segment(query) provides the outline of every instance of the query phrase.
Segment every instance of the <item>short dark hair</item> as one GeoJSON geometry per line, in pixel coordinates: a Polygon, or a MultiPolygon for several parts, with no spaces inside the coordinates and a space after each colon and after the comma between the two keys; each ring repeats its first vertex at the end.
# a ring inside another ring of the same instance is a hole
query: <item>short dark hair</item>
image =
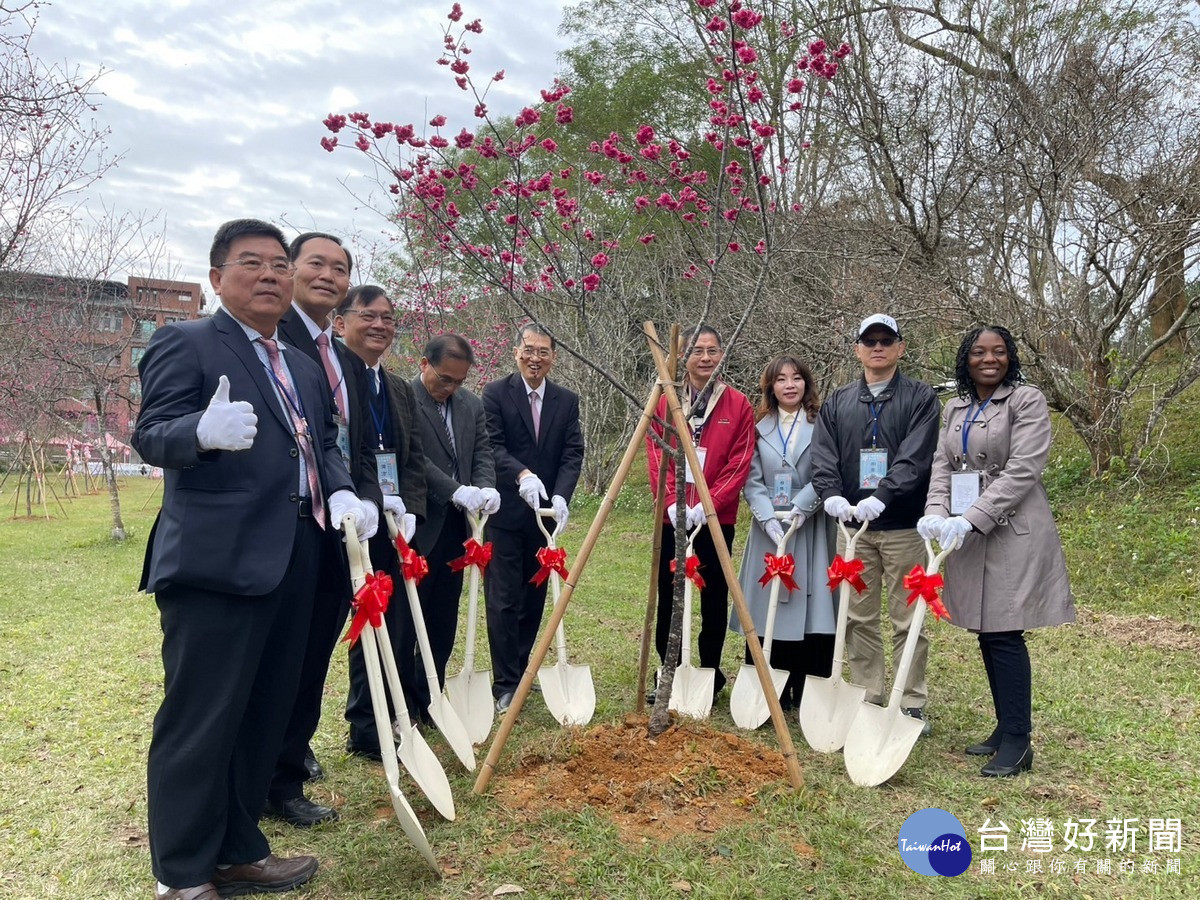
{"type": "Polygon", "coordinates": [[[557,347],[557,341],[549,332],[536,322],[528,321],[519,326],[516,333],[514,346],[521,346],[525,338],[526,334],[531,333],[540,335],[549,338],[551,345],[551,350],[555,351],[557,347]]]}
{"type": "Polygon", "coordinates": [[[460,335],[452,333],[443,333],[432,338],[426,345],[423,351],[424,358],[434,365],[438,365],[446,358],[461,360],[473,365],[475,361],[473,350],[469,342],[460,335]]]}
{"type": "Polygon", "coordinates": [[[767,415],[778,412],[778,398],[774,395],[773,386],[776,378],[782,373],[784,366],[790,365],[805,380],[805,390],[799,405],[805,411],[808,422],[815,422],[820,405],[819,391],[810,368],[793,355],[781,354],[771,359],[764,369],[760,379],[760,399],[756,409],[756,420],[760,420],[767,415]]]}
{"type": "Polygon", "coordinates": [[[277,226],[262,220],[245,218],[227,221],[219,227],[214,236],[209,255],[210,266],[219,267],[225,263],[230,249],[234,241],[240,238],[249,236],[270,238],[278,241],[283,251],[288,252],[287,244],[282,231],[277,226]]]}
{"type": "Polygon", "coordinates": [[[345,297],[335,310],[337,315],[344,315],[347,310],[357,307],[366,307],[380,297],[387,298],[387,293],[384,288],[374,285],[360,285],[349,289],[345,297]]]}
{"type": "Polygon", "coordinates": [[[309,232],[298,235],[293,240],[288,248],[289,259],[293,262],[297,260],[304,244],[308,241],[314,239],[325,239],[333,242],[339,246],[345,254],[347,263],[347,273],[352,272],[353,268],[352,256],[339,237],[324,232],[309,232]]]}
{"type": "Polygon", "coordinates": [[[711,335],[716,341],[719,347],[724,347],[721,336],[715,328],[705,323],[701,322],[689,328],[682,333],[681,338],[681,350],[686,350],[690,344],[697,340],[702,336],[707,335],[711,335]]]}
{"type": "Polygon", "coordinates": [[[1015,341],[1008,329],[997,325],[983,325],[968,331],[961,343],[956,356],[955,377],[958,395],[962,397],[977,397],[974,384],[969,373],[969,354],[974,344],[983,333],[993,332],[1003,340],[1008,356],[1008,371],[1000,384],[1011,385],[1023,381],[1020,359],[1015,341]]]}

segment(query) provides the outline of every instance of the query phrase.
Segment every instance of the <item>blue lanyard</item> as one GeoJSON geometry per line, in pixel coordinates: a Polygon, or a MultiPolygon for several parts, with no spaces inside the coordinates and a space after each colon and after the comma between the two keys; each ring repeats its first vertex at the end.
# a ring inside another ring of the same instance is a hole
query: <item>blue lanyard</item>
{"type": "Polygon", "coordinates": [[[973,403],[968,407],[966,419],[963,426],[962,437],[963,468],[967,468],[968,448],[968,440],[969,432],[972,426],[978,419],[986,407],[991,402],[989,398],[982,402],[972,417],[973,403]]]}
{"type": "Polygon", "coordinates": [[[307,420],[302,403],[302,399],[297,392],[295,399],[287,388],[278,378],[273,370],[268,363],[263,363],[264,368],[286,402],[297,415],[308,425],[307,420]]]}
{"type": "Polygon", "coordinates": [[[787,449],[795,429],[799,421],[800,415],[800,410],[798,409],[789,430],[787,437],[785,439],[779,424],[780,420],[777,415],[777,433],[781,442],[783,456],[786,461],[787,455],[787,449]]]}
{"type": "Polygon", "coordinates": [[[871,445],[872,449],[877,448],[877,440],[879,429],[879,409],[881,409],[883,404],[881,403],[877,405],[874,399],[869,402],[869,406],[872,416],[872,426],[871,445]]]}
{"type": "Polygon", "coordinates": [[[380,401],[385,404],[387,402],[383,387],[381,382],[377,397],[379,399],[368,397],[369,401],[368,406],[377,432],[379,449],[385,449],[384,436],[384,414],[386,411],[386,407],[381,406],[377,409],[377,403],[380,401]]]}

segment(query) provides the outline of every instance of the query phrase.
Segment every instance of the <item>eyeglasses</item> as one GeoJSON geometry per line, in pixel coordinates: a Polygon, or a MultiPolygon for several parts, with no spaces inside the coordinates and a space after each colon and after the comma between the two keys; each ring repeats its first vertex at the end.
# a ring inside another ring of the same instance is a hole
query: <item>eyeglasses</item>
{"type": "Polygon", "coordinates": [[[308,260],[304,264],[314,275],[326,268],[330,268],[337,277],[349,278],[349,269],[345,264],[339,263],[330,263],[320,257],[308,260]]]}
{"type": "Polygon", "coordinates": [[[529,346],[522,346],[520,349],[520,357],[530,359],[534,358],[545,360],[550,359],[553,354],[552,350],[548,348],[537,348],[529,346]]]}
{"type": "Polygon", "coordinates": [[[361,322],[368,327],[373,325],[378,322],[387,327],[391,328],[396,326],[396,320],[394,316],[390,314],[381,314],[373,311],[354,309],[347,309],[343,315],[352,313],[358,315],[361,322]]]}
{"type": "Polygon", "coordinates": [[[886,348],[892,347],[899,339],[895,337],[865,338],[859,338],[859,342],[868,348],[875,348],[877,345],[886,348]]]}
{"type": "Polygon", "coordinates": [[[702,347],[693,347],[690,354],[695,357],[718,357],[723,353],[723,349],[718,347],[710,347],[706,348],[702,347]]]}
{"type": "Polygon", "coordinates": [[[441,373],[434,367],[432,363],[429,363],[429,367],[437,377],[439,382],[443,387],[456,388],[460,387],[466,383],[467,378],[456,379],[441,373]]]}
{"type": "Polygon", "coordinates": [[[256,258],[244,258],[219,265],[215,268],[222,269],[233,266],[237,266],[243,269],[247,274],[254,275],[260,274],[264,269],[269,267],[275,275],[283,277],[291,274],[292,268],[290,262],[280,259],[269,262],[256,258]]]}

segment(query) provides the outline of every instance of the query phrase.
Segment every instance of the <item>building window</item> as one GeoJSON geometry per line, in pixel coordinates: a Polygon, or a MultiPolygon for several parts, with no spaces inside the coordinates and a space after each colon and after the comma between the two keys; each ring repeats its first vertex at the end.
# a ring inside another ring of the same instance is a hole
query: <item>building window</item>
{"type": "Polygon", "coordinates": [[[130,352],[130,357],[131,365],[135,367],[139,364],[147,349],[143,347],[131,347],[130,352]]]}
{"type": "Polygon", "coordinates": [[[145,341],[150,339],[156,329],[157,325],[153,319],[141,319],[137,321],[135,329],[135,338],[139,340],[145,341]]]}

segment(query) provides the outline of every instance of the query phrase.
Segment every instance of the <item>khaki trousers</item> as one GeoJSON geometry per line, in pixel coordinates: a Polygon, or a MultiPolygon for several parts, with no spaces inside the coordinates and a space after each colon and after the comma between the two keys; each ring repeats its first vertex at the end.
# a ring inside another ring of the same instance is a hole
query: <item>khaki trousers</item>
{"type": "MultiPolygon", "coordinates": [[[[846,654],[853,682],[866,688],[866,701],[883,705],[885,700],[885,666],[880,624],[882,590],[886,585],[888,613],[892,630],[893,664],[899,664],[914,609],[907,604],[908,591],[903,587],[903,580],[915,564],[926,564],[925,546],[915,529],[867,531],[857,540],[856,555],[864,564],[863,578],[868,588],[860,596],[851,587],[846,638],[846,654]]],[[[918,638],[910,671],[903,688],[902,707],[924,708],[927,698],[925,674],[928,656],[928,640],[923,632],[918,638]]],[[[846,543],[839,533],[838,552],[844,555],[846,543]]]]}

